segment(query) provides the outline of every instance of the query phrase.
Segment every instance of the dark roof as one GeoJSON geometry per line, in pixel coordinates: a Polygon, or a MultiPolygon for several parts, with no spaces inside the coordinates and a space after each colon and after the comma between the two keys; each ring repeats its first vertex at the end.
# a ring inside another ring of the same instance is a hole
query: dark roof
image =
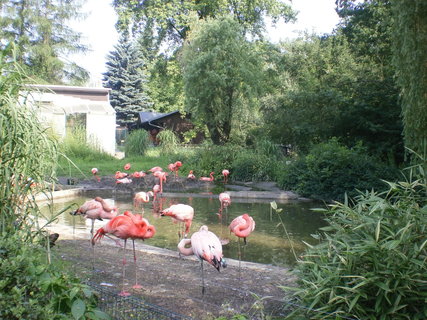
{"type": "Polygon", "coordinates": [[[144,112],[139,112],[139,123],[141,127],[148,130],[154,128],[156,128],[155,122],[159,122],[158,121],[173,115],[179,113],[179,110],[168,113],[149,112],[143,111],[144,112]],[[154,125],[151,124],[154,123],[154,125]]]}

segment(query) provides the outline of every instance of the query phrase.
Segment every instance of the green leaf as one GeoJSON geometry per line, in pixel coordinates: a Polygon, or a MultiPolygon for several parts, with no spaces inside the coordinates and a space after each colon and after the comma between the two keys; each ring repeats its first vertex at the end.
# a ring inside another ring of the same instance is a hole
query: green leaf
{"type": "Polygon", "coordinates": [[[270,206],[275,210],[277,210],[277,203],[275,201],[271,201],[273,202],[270,202],[270,206]]]}
{"type": "Polygon", "coordinates": [[[81,318],[84,314],[86,309],[86,306],[83,300],[79,299],[78,299],[73,302],[71,310],[73,317],[77,320],[81,318]]]}
{"type": "Polygon", "coordinates": [[[379,219],[378,223],[377,223],[375,235],[376,242],[378,242],[379,238],[380,231],[381,225],[381,219],[379,219]]]}

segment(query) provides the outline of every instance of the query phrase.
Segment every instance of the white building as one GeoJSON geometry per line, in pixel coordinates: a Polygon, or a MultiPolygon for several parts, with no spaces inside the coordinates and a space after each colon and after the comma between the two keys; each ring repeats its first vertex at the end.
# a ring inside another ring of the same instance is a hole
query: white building
{"type": "Polygon", "coordinates": [[[52,127],[55,132],[61,137],[65,137],[68,129],[71,129],[76,126],[80,126],[86,129],[86,140],[109,154],[114,155],[116,147],[115,137],[116,131],[116,113],[110,104],[109,95],[111,89],[53,85],[30,85],[29,88],[30,93],[27,98],[27,104],[37,106],[41,117],[41,121],[52,127]]]}

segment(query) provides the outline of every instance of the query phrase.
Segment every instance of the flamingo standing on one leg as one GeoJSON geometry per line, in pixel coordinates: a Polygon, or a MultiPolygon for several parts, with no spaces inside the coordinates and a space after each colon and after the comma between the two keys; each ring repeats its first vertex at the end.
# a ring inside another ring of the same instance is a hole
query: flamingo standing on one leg
{"type": "MultiPolygon", "coordinates": [[[[108,203],[103,198],[99,197],[95,197],[94,199],[87,201],[76,210],[70,214],[74,215],[82,215],[87,219],[91,219],[91,228],[90,232],[91,234],[91,238],[93,237],[94,225],[95,220],[111,219],[118,215],[118,210],[116,206],[113,206],[108,203]]],[[[92,244],[92,252],[93,268],[94,266],[94,248],[92,244]]]]}
{"type": "MultiPolygon", "coordinates": [[[[194,215],[194,211],[193,207],[190,206],[185,204],[175,204],[161,211],[160,214],[162,216],[170,216],[175,222],[179,221],[185,224],[185,230],[183,236],[185,238],[187,237],[191,226],[194,215]]],[[[180,240],[182,236],[182,231],[178,233],[180,240]]]]}
{"type": "Polygon", "coordinates": [[[156,177],[159,178],[160,188],[160,193],[164,192],[163,191],[163,182],[166,182],[167,173],[162,171],[156,171],[152,174],[156,177]]]}
{"type": "Polygon", "coordinates": [[[179,242],[178,247],[179,252],[184,255],[188,256],[194,254],[201,262],[202,290],[202,295],[204,295],[205,289],[204,277],[203,268],[203,262],[204,260],[213,266],[219,271],[221,267],[225,268],[227,266],[222,251],[222,246],[217,236],[213,233],[209,231],[207,226],[203,225],[199,230],[192,235],[190,239],[183,239],[179,242]],[[185,247],[190,244],[189,248],[185,247]]]}
{"type": "Polygon", "coordinates": [[[139,215],[135,215],[128,211],[126,211],[123,215],[117,216],[109,221],[106,225],[98,230],[91,240],[93,245],[105,235],[110,234],[116,237],[124,240],[122,276],[122,291],[118,294],[121,296],[127,296],[131,294],[124,290],[125,269],[126,261],[125,256],[127,239],[132,239],[133,243],[133,248],[135,267],[136,272],[135,275],[135,283],[134,288],[141,288],[137,283],[137,275],[136,256],[134,242],[135,239],[142,239],[142,240],[153,237],[156,232],[154,226],[150,225],[148,221],[139,215]]]}
{"type": "Polygon", "coordinates": [[[154,185],[152,192],[153,192],[153,202],[157,200],[157,194],[160,192],[161,188],[160,190],[160,186],[161,185],[158,184],[154,185]]]}
{"type": "Polygon", "coordinates": [[[223,170],[222,171],[222,175],[224,176],[224,180],[223,181],[225,185],[228,181],[228,176],[230,172],[228,171],[230,170],[225,169],[223,170]]]}
{"type": "Polygon", "coordinates": [[[177,161],[174,163],[175,171],[174,169],[176,178],[178,177],[178,172],[180,167],[182,167],[182,163],[181,161],[177,161]]]}
{"type": "Polygon", "coordinates": [[[239,278],[240,276],[241,255],[240,242],[240,238],[244,238],[244,242],[245,246],[247,244],[246,237],[248,237],[255,228],[255,222],[253,218],[246,213],[244,214],[239,216],[232,220],[232,221],[229,226],[230,232],[234,233],[238,238],[238,247],[239,269],[239,278]]]}
{"type": "Polygon", "coordinates": [[[150,197],[154,196],[154,193],[151,191],[145,192],[141,191],[141,192],[136,193],[133,200],[134,200],[134,207],[137,208],[140,204],[142,207],[142,211],[144,211],[144,203],[148,203],[150,201],[150,197]]]}
{"type": "Polygon", "coordinates": [[[214,181],[214,172],[211,172],[210,175],[210,177],[200,177],[199,180],[202,181],[210,182],[214,181]]]}
{"type": "Polygon", "coordinates": [[[219,214],[222,214],[223,209],[228,207],[231,203],[231,198],[229,193],[223,192],[219,194],[220,207],[219,214]]]}
{"type": "Polygon", "coordinates": [[[98,169],[96,168],[92,168],[91,171],[93,175],[97,180],[99,183],[100,181],[100,179],[98,175],[97,177],[98,171],[98,169]]]}

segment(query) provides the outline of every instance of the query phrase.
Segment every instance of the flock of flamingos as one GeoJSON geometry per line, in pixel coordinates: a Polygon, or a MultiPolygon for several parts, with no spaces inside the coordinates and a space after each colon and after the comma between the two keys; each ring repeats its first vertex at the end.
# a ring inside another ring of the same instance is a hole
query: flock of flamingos
{"type": "MultiPolygon", "coordinates": [[[[91,235],[92,254],[94,254],[94,244],[105,236],[110,238],[120,245],[118,239],[124,240],[123,253],[122,288],[119,296],[130,296],[129,292],[125,290],[125,261],[126,243],[128,239],[132,239],[134,260],[136,265],[135,245],[134,240],[151,238],[155,235],[156,230],[143,215],[133,213],[129,210],[120,215],[118,208],[100,197],[96,197],[87,201],[71,214],[76,215],[81,215],[88,219],[92,220],[91,235]],[[94,221],[108,219],[109,221],[94,233],[94,221]]],[[[179,233],[180,240],[177,246],[179,253],[186,256],[195,255],[201,262],[202,286],[202,294],[205,293],[203,270],[203,260],[219,270],[226,267],[226,262],[223,256],[221,240],[204,225],[188,238],[195,210],[188,204],[175,204],[161,211],[159,215],[171,217],[173,222],[180,222],[185,230],[179,233]]],[[[115,175],[116,183],[121,184],[131,183],[133,178],[140,178],[151,173],[155,178],[155,184],[149,192],[139,192],[134,195],[133,204],[135,208],[149,202],[151,196],[155,202],[158,194],[163,192],[163,184],[166,180],[167,173],[160,167],[153,167],[146,173],[142,171],[131,173],[117,171],[115,175]]],[[[246,244],[246,239],[255,228],[255,223],[252,217],[245,213],[233,219],[229,226],[230,232],[234,233],[239,239],[243,238],[246,244]]],[[[229,193],[223,192],[219,194],[220,207],[218,215],[232,203],[229,193]]],[[[178,161],[168,165],[168,169],[177,176],[182,163],[178,161]]],[[[200,181],[212,182],[214,178],[214,172],[210,172],[210,177],[199,177],[200,181]]],[[[99,182],[98,168],[92,168],[92,173],[99,182]]],[[[191,170],[186,179],[193,180],[197,179],[191,170]]],[[[225,169],[222,173],[226,184],[229,171],[225,169]]],[[[136,271],[134,289],[141,288],[137,280],[136,271]]],[[[124,166],[125,171],[132,169],[129,163],[124,166]]],[[[240,253],[239,255],[239,272],[240,270],[240,253]]],[[[240,251],[240,240],[239,242],[239,253],[240,251]]]]}

